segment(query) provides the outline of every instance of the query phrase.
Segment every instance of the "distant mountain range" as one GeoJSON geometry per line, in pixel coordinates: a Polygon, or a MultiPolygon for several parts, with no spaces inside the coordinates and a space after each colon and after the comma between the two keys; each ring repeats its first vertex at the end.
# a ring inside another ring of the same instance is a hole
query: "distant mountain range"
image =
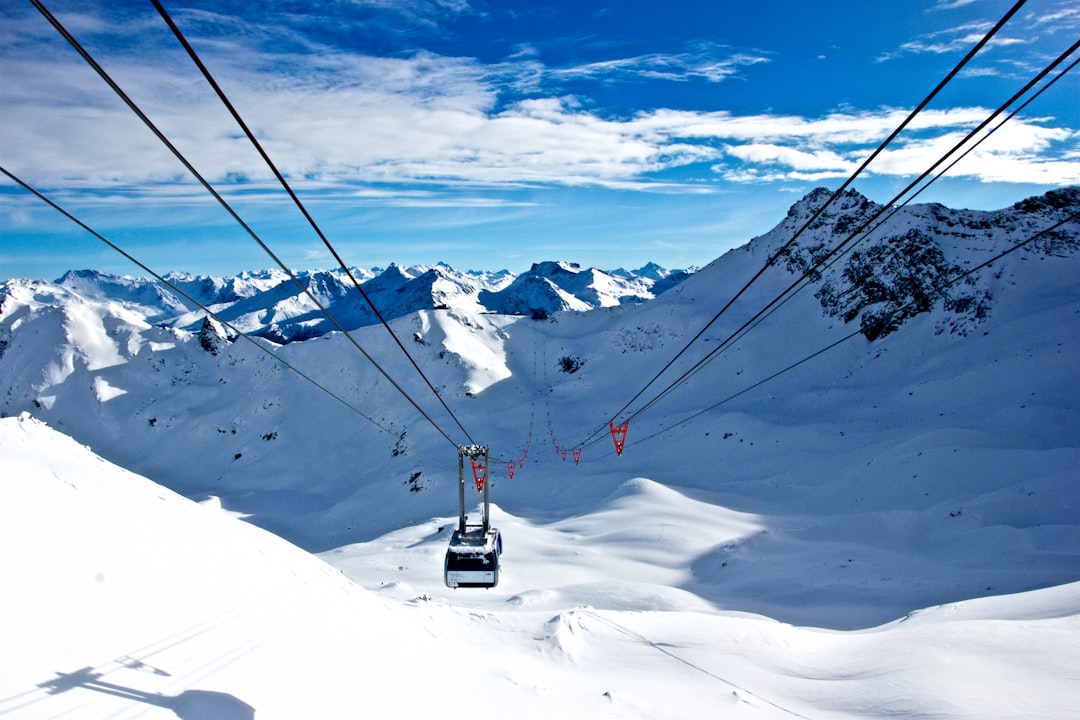
{"type": "MultiPolygon", "coordinates": [[[[425,309],[545,317],[564,310],[579,311],[648,301],[690,276],[696,269],[668,270],[652,262],[632,272],[621,268],[610,272],[571,263],[550,261],[534,264],[527,272],[516,276],[508,271],[459,271],[443,263],[427,266],[349,269],[383,319],[392,320],[425,309]]],[[[337,328],[284,270],[266,270],[222,278],[171,272],[165,277],[171,284],[244,333],[285,343],[318,337],[337,328]]],[[[54,284],[92,300],[108,300],[129,306],[154,324],[197,330],[207,313],[154,280],[111,275],[89,270],[68,271],[54,284]]],[[[304,270],[295,274],[302,285],[348,331],[380,322],[343,270],[304,270]]]]}
{"type": "MultiPolygon", "coordinates": [[[[548,261],[533,264],[526,273],[459,271],[446,264],[349,269],[371,302],[369,306],[342,269],[297,271],[295,281],[281,270],[248,271],[227,279],[173,272],[165,276],[180,294],[151,279],[110,275],[91,270],[70,271],[54,283],[13,279],[0,286],[0,300],[26,292],[56,297],[52,302],[63,304],[66,293],[83,302],[112,304],[129,310],[151,325],[199,332],[208,313],[181,296],[190,296],[239,331],[283,344],[378,324],[372,304],[387,321],[426,311],[447,311],[464,322],[483,314],[518,315],[542,320],[557,313],[646,303],[699,274],[698,269],[668,270],[652,262],[636,270],[584,268],[572,262],[548,261]],[[337,325],[307,296],[308,292],[336,321],[337,325]]],[[[997,211],[953,210],[935,203],[884,209],[853,190],[846,192],[789,246],[785,244],[832,193],[821,187],[798,201],[774,229],[713,262],[732,265],[743,252],[783,267],[795,277],[810,271],[806,281],[827,317],[858,323],[869,340],[894,331],[909,318],[934,310],[938,332],[967,333],[991,312],[995,296],[986,275],[940,287],[943,282],[1006,247],[1050,225],[1053,219],[1080,210],[1080,188],[1069,186],[997,211]],[[851,243],[854,232],[869,228],[870,232],[851,243]],[[831,253],[841,243],[843,252],[831,253]]],[[[1079,242],[1074,221],[1042,236],[1027,250],[1060,257],[1076,252],[1079,242]]]]}

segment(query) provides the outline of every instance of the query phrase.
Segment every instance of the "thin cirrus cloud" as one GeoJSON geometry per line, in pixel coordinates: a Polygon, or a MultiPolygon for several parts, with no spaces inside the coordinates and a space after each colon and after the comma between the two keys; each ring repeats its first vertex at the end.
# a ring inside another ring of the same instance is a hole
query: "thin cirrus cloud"
{"type": "MultiPolygon", "coordinates": [[[[992,27],[991,23],[980,22],[961,25],[956,27],[924,34],[901,44],[898,49],[881,54],[877,59],[877,63],[896,59],[906,55],[918,55],[923,54],[940,55],[957,54],[966,51],[979,42],[992,27]]],[[[1028,40],[1018,37],[999,36],[990,40],[990,47],[1000,48],[1028,44],[1028,40]]]]}
{"type": "Polygon", "coordinates": [[[741,51],[718,52],[719,48],[708,46],[699,51],[669,54],[654,53],[630,57],[599,61],[561,68],[545,68],[537,63],[537,74],[550,80],[575,79],[589,79],[608,82],[638,78],[682,82],[698,78],[714,84],[733,77],[743,68],[767,62],[771,59],[766,54],[741,51]]]}
{"type": "MultiPolygon", "coordinates": [[[[989,67],[972,69],[983,74],[1002,73],[1015,66],[1024,66],[1023,60],[1008,53],[1009,48],[1024,48],[1033,44],[1041,37],[1054,35],[1073,36],[1080,27],[1080,11],[1071,1],[1045,4],[1019,13],[1007,29],[993,38],[987,46],[992,51],[997,51],[989,67]]],[[[985,21],[972,21],[925,33],[901,43],[898,48],[880,54],[875,60],[880,63],[900,59],[906,56],[959,54],[972,47],[992,27],[992,23],[985,21]]],[[[930,10],[937,11],[957,10],[973,4],[973,0],[954,0],[940,3],[930,10]]]]}

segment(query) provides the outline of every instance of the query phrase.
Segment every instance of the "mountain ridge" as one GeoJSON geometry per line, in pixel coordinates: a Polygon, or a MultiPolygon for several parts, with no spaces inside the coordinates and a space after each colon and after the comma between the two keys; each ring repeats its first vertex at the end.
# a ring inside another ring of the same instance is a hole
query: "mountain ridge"
{"type": "MultiPolygon", "coordinates": [[[[693,273],[694,269],[671,271],[651,262],[639,271],[620,270],[610,273],[594,268],[583,269],[573,263],[551,261],[538,263],[517,277],[508,271],[458,271],[445,263],[402,267],[392,262],[387,268],[353,269],[349,271],[384,319],[395,319],[422,310],[460,310],[471,313],[546,315],[568,309],[579,311],[625,303],[642,303],[666,291],[693,273]],[[551,290],[546,293],[533,290],[538,286],[551,290]]],[[[349,278],[340,270],[305,270],[294,273],[303,290],[282,270],[247,271],[226,279],[171,271],[163,278],[243,332],[268,339],[280,344],[308,340],[338,329],[305,295],[307,291],[348,331],[380,322],[365,300],[358,295],[349,278]]],[[[153,279],[111,275],[92,270],[71,270],[52,283],[90,298],[131,304],[153,323],[198,331],[205,313],[153,279]]],[[[13,283],[50,285],[44,281],[9,280],[13,283]]]]}

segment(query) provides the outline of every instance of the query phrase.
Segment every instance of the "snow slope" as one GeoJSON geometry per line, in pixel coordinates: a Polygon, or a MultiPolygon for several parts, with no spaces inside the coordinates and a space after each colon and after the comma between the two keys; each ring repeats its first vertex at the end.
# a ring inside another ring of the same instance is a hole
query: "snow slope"
{"type": "MultiPolygon", "coordinates": [[[[546,319],[492,315],[464,307],[419,310],[390,323],[474,440],[492,446],[492,495],[506,547],[501,585],[490,591],[451,591],[441,583],[441,560],[456,513],[457,451],[338,333],[291,344],[234,341],[150,323],[147,300],[43,283],[9,283],[0,314],[0,409],[13,417],[27,411],[110,461],[223,511],[198,506],[124,473],[29,419],[2,420],[4,556],[23,623],[1,612],[14,643],[0,670],[0,712],[23,718],[23,697],[42,718],[110,702],[79,717],[182,715],[173,699],[188,691],[223,693],[268,717],[352,717],[358,706],[356,678],[373,674],[375,710],[474,715],[473,697],[491,697],[492,710],[519,715],[694,717],[713,710],[744,717],[1063,717],[1075,707],[1080,526],[1079,441],[1080,261],[1077,225],[1009,257],[881,332],[877,318],[956,268],[971,267],[1055,218],[1078,194],[1062,191],[992,214],[913,205],[761,323],[631,422],[625,453],[616,457],[605,423],[755,273],[818,199],[815,193],[798,203],[781,226],[726,255],[648,303],[555,314],[546,319]],[[200,676],[182,653],[166,666],[135,652],[250,600],[256,621],[280,573],[303,580],[319,611],[300,600],[296,615],[264,613],[286,640],[262,643],[263,624],[198,634],[206,655],[227,666],[200,676]],[[123,673],[128,693],[105,692],[77,674],[73,689],[50,696],[41,686],[86,667],[123,673]],[[285,359],[365,413],[361,418],[274,361],[285,359]],[[354,652],[383,630],[402,640],[391,655],[354,652]],[[115,659],[129,656],[171,674],[137,678],[115,659]],[[228,516],[232,512],[320,556],[313,557],[228,516]],[[142,580],[114,584],[103,558],[142,580]],[[851,340],[792,368],[792,364],[850,334],[851,340]],[[305,657],[296,683],[281,673],[305,657]],[[117,474],[92,492],[85,478],[117,474]],[[91,532],[96,515],[108,520],[108,532],[91,532]],[[37,581],[42,565],[64,570],[37,581]]],[[[793,274],[873,208],[850,193],[671,367],[674,378],[737,329],[795,278],[793,274]]],[[[352,334],[456,440],[461,434],[379,326],[352,334]]]]}
{"type": "MultiPolygon", "coordinates": [[[[0,486],[0,542],[4,548],[5,604],[0,623],[6,651],[0,656],[0,714],[21,718],[181,718],[194,719],[349,718],[364,715],[472,717],[478,712],[519,717],[698,717],[705,713],[747,718],[840,717],[1064,717],[1073,710],[1080,665],[1080,584],[931,608],[877,628],[848,633],[795,627],[758,616],[699,608],[674,611],[662,598],[636,596],[635,581],[606,591],[626,601],[628,610],[584,606],[594,593],[516,596],[490,609],[472,592],[445,599],[411,593],[398,585],[378,599],[300,549],[224,513],[213,503],[198,505],[107,462],[27,416],[0,420],[0,448],[7,468],[0,486]]],[[[624,578],[659,579],[688,547],[666,550],[627,532],[660,507],[663,523],[701,523],[701,505],[647,481],[635,480],[588,518],[561,523],[556,530],[620,548],[606,559],[624,578]]],[[[509,517],[500,517],[520,544],[507,554],[546,584],[560,578],[558,558],[509,517]]],[[[753,532],[753,519],[731,515],[728,524],[693,543],[753,532]]],[[[587,579],[589,561],[575,570],[587,579]]]]}

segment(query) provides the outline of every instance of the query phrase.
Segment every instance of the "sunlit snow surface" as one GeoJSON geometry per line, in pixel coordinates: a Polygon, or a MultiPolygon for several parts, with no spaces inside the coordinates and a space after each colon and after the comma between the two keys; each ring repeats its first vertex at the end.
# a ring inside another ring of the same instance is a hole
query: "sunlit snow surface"
{"type": "MultiPolygon", "coordinates": [[[[0,718],[279,718],[434,717],[1059,718],[1075,716],[1080,684],[1080,382],[1080,263],[1067,245],[1014,255],[976,280],[994,298],[987,317],[954,330],[955,317],[938,307],[871,343],[861,336],[746,392],[754,384],[852,331],[804,292],[631,423],[624,454],[616,457],[606,422],[767,259],[784,234],[779,227],[647,303],[532,319],[488,314],[469,304],[409,311],[390,323],[476,442],[490,445],[493,519],[504,539],[500,584],[492,590],[449,590],[442,582],[442,558],[457,516],[457,452],[338,334],[268,348],[365,412],[362,419],[245,342],[200,343],[197,327],[165,327],[143,309],[153,296],[101,293],[88,273],[70,290],[53,283],[9,282],[0,328],[0,478],[0,718]],[[580,462],[562,453],[584,441],[580,462]]],[[[383,328],[362,326],[353,334],[456,439],[462,434],[403,360],[383,328]]],[[[780,270],[768,273],[693,348],[694,360],[713,347],[792,280],[780,270]]],[[[980,219],[970,214],[947,239],[952,262],[970,266],[995,249],[963,235],[980,219]]],[[[902,231],[940,210],[924,206],[903,219],[902,231]]],[[[480,500],[468,476],[467,512],[475,522],[480,500]]]]}
{"type": "Polygon", "coordinates": [[[0,614],[0,713],[15,718],[268,718],[386,716],[472,717],[479,697],[487,712],[518,717],[749,717],[1066,717],[1073,711],[1080,664],[1080,583],[929,608],[879,627],[847,632],[798,627],[750,614],[723,612],[669,586],[689,574],[684,561],[709,543],[733,541],[761,531],[754,517],[716,510],[645,480],[632,480],[588,515],[539,528],[496,512],[508,539],[505,580],[495,591],[438,591],[439,532],[428,528],[401,530],[363,549],[343,549],[342,567],[361,561],[364,575],[408,576],[426,592],[395,579],[378,592],[364,591],[326,563],[223,512],[213,502],[201,506],[106,462],[38,422],[25,417],[0,420],[0,449],[6,461],[0,496],[0,540],[4,548],[4,612],[0,614]],[[594,582],[595,576],[622,576],[622,581],[594,582]]]}

